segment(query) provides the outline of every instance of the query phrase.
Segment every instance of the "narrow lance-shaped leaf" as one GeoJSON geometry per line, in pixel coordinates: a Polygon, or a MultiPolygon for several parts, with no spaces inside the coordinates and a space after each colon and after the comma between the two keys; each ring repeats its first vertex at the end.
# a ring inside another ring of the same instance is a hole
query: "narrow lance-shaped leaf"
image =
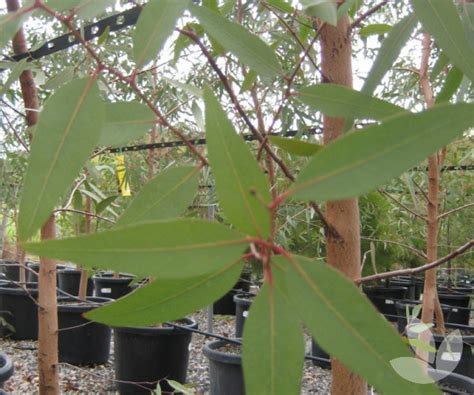
{"type": "Polygon", "coordinates": [[[249,235],[258,236],[265,238],[269,236],[271,224],[270,212],[267,207],[271,200],[269,189],[268,180],[261,171],[256,160],[243,140],[236,132],[232,124],[211,91],[206,89],[204,94],[206,131],[208,154],[212,171],[216,181],[216,186],[219,202],[227,218],[235,227],[249,235]]]}
{"type": "Polygon", "coordinates": [[[318,152],[323,148],[322,145],[307,142],[293,138],[294,139],[277,136],[270,136],[268,137],[271,142],[290,154],[301,156],[312,156],[318,152]]]}
{"type": "Polygon", "coordinates": [[[286,287],[286,279],[283,274],[274,268],[274,279],[273,289],[266,283],[261,290],[252,305],[244,328],[243,351],[243,364],[246,392],[250,394],[275,395],[280,394],[285,395],[300,394],[301,379],[304,359],[304,339],[300,320],[289,302],[286,287]]]}
{"type": "Polygon", "coordinates": [[[398,114],[408,112],[403,108],[385,101],[357,91],[350,88],[335,84],[325,83],[304,88],[299,91],[297,97],[304,103],[317,110],[319,110],[326,115],[336,117],[369,118],[379,120],[398,114]]]}
{"type": "Polygon", "coordinates": [[[460,69],[456,67],[452,67],[448,74],[446,78],[443,86],[441,90],[438,94],[436,98],[436,104],[449,102],[456,92],[460,86],[462,82],[464,76],[460,69]]]}
{"type": "Polygon", "coordinates": [[[408,394],[420,395],[439,394],[438,390],[433,385],[419,385],[410,382],[399,376],[392,367],[390,362],[398,358],[412,356],[408,348],[402,341],[399,335],[353,283],[328,265],[307,258],[294,256],[288,268],[288,293],[293,307],[320,346],[354,372],[364,378],[381,393],[389,395],[408,394]]]}
{"type": "Polygon", "coordinates": [[[434,152],[462,134],[468,128],[474,126],[474,104],[442,104],[420,113],[399,115],[391,118],[382,124],[368,127],[363,130],[348,134],[330,144],[313,157],[306,167],[302,170],[293,188],[288,192],[298,199],[320,201],[345,199],[363,194],[399,175],[404,171],[417,164],[434,152]]]}
{"type": "Polygon", "coordinates": [[[141,138],[151,129],[156,120],[155,114],[144,104],[136,102],[118,102],[114,103],[107,103],[105,106],[105,121],[100,136],[99,145],[104,146],[115,146],[128,143],[133,140],[141,138]]]}
{"type": "Polygon", "coordinates": [[[457,67],[462,70],[464,74],[474,81],[474,50],[471,46],[467,37],[456,7],[452,1],[440,0],[412,0],[412,4],[416,14],[423,26],[434,38],[437,44],[457,67]]]}
{"type": "Polygon", "coordinates": [[[106,305],[87,314],[87,318],[112,326],[146,326],[158,323],[179,319],[210,304],[225,294],[238,280],[243,264],[237,254],[231,253],[228,261],[222,261],[219,268],[204,275],[194,277],[176,278],[159,278],[149,285],[139,289],[114,303],[106,305]]]}
{"type": "Polygon", "coordinates": [[[337,4],[332,0],[300,0],[300,2],[303,5],[305,14],[319,18],[323,21],[332,25],[336,27],[338,19],[337,4]]]}
{"type": "Polygon", "coordinates": [[[282,73],[279,62],[273,50],[258,37],[254,35],[242,26],[232,22],[210,10],[204,7],[191,6],[192,14],[197,18],[204,29],[207,33],[219,41],[219,43],[236,56],[240,61],[248,66],[262,77],[272,78],[281,73],[282,73]]]}
{"type": "Polygon", "coordinates": [[[180,278],[201,275],[216,270],[229,262],[235,261],[245,248],[245,241],[242,235],[220,224],[199,220],[176,220],[174,221],[156,221],[123,227],[99,233],[69,239],[46,241],[39,243],[25,243],[25,250],[35,254],[75,262],[81,262],[82,266],[90,268],[110,269],[118,272],[123,271],[133,273],[142,276],[154,276],[158,278],[180,278]]]}
{"type": "Polygon", "coordinates": [[[36,127],[32,143],[29,161],[20,202],[20,210],[18,224],[20,239],[25,240],[32,236],[44,223],[61,197],[70,186],[79,173],[89,155],[97,145],[104,116],[103,105],[96,83],[89,79],[80,79],[71,82],[62,87],[47,100],[36,127]]]}
{"type": "Polygon", "coordinates": [[[176,217],[185,211],[192,201],[197,191],[199,171],[193,167],[179,167],[166,170],[160,173],[145,185],[124,212],[115,226],[122,226],[140,222],[170,219],[176,217]]]}
{"type": "Polygon", "coordinates": [[[189,3],[189,0],[153,0],[147,3],[140,15],[133,38],[133,52],[135,61],[138,68],[154,59],[163,47],[165,42],[174,30],[178,18],[181,17],[189,3]]]}
{"type": "Polygon", "coordinates": [[[24,9],[20,9],[19,11],[15,12],[8,13],[0,16],[0,49],[6,46],[19,29],[21,25],[31,13],[31,12],[24,13],[24,9]]]}
{"type": "Polygon", "coordinates": [[[401,50],[405,45],[414,29],[417,23],[416,19],[413,15],[409,15],[401,20],[399,23],[394,26],[384,40],[374,63],[373,64],[362,89],[362,92],[369,95],[373,94],[376,88],[392,65],[398,56],[401,50]]]}

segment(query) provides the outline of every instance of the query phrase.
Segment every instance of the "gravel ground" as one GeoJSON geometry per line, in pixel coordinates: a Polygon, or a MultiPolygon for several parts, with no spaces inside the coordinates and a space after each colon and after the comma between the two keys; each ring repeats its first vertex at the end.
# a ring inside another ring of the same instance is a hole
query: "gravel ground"
{"type": "MultiPolygon", "coordinates": [[[[4,388],[6,392],[14,394],[25,394],[36,393],[38,389],[37,362],[37,342],[31,341],[14,341],[0,338],[0,349],[13,359],[15,366],[15,375],[7,381],[4,388]]],[[[62,393],[84,393],[115,394],[113,363],[113,345],[111,351],[111,356],[107,364],[90,368],[61,364],[60,369],[62,393]]],[[[208,362],[202,351],[204,344],[211,340],[203,336],[194,333],[190,349],[187,384],[192,385],[196,394],[206,394],[209,389],[208,362]]],[[[302,390],[301,394],[330,394],[330,371],[313,366],[310,361],[305,361],[302,390]]],[[[234,317],[222,316],[214,316],[214,333],[224,336],[232,336],[234,332],[234,317]]],[[[194,318],[198,321],[200,330],[207,330],[206,312],[195,313],[194,318]]],[[[309,338],[306,345],[310,347],[309,338]]]]}

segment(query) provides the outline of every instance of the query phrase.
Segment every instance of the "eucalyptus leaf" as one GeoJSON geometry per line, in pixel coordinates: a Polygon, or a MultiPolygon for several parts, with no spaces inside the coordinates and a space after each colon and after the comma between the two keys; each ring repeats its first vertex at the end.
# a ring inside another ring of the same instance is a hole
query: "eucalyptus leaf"
{"type": "Polygon", "coordinates": [[[419,19],[423,26],[434,38],[436,43],[456,66],[469,78],[474,82],[474,50],[471,46],[464,29],[455,4],[451,1],[441,0],[411,0],[416,15],[419,19]]]}
{"type": "Polygon", "coordinates": [[[474,104],[443,104],[417,114],[404,114],[392,117],[382,124],[367,127],[363,130],[347,134],[327,146],[315,155],[299,175],[293,188],[288,193],[299,199],[320,201],[345,199],[363,194],[381,185],[417,164],[434,152],[462,134],[467,129],[474,126],[474,104]]]}
{"type": "Polygon", "coordinates": [[[23,72],[24,71],[30,68],[29,63],[25,58],[13,66],[7,79],[4,84],[0,87],[0,97],[7,93],[10,88],[15,81],[17,81],[23,72]]]}
{"type": "MultiPolygon", "coordinates": [[[[401,357],[408,357],[412,355],[395,330],[351,281],[328,265],[303,257],[294,256],[287,269],[288,293],[293,307],[320,346],[354,372],[364,378],[381,393],[389,395],[396,395],[404,393],[424,395],[440,394],[436,387],[428,385],[417,385],[407,381],[398,375],[391,365],[391,361],[401,357]]],[[[413,367],[419,371],[423,375],[421,366],[413,367]]]]}
{"type": "Polygon", "coordinates": [[[399,114],[408,112],[403,108],[385,101],[357,91],[350,88],[335,84],[326,83],[307,87],[299,90],[297,98],[314,109],[319,110],[326,115],[335,117],[366,118],[381,120],[399,114]]]}
{"type": "Polygon", "coordinates": [[[48,90],[52,90],[56,89],[66,83],[70,81],[74,78],[74,67],[70,66],[65,68],[48,80],[44,85],[44,89],[48,90]]]}
{"type": "Polygon", "coordinates": [[[133,56],[138,68],[154,59],[164,46],[165,42],[175,28],[177,21],[183,14],[189,3],[189,0],[152,0],[147,3],[140,15],[133,37],[133,56]]]}
{"type": "Polygon", "coordinates": [[[376,23],[378,24],[374,24],[368,25],[360,29],[359,34],[363,37],[367,37],[373,35],[382,35],[388,33],[392,28],[392,26],[388,24],[382,23],[376,23]]]}
{"type": "Polygon", "coordinates": [[[249,311],[249,315],[245,324],[242,350],[243,354],[243,361],[244,379],[247,393],[252,394],[272,395],[281,394],[295,395],[300,394],[301,379],[304,359],[304,339],[300,320],[293,307],[289,302],[286,293],[286,279],[275,269],[273,274],[278,275],[272,289],[267,282],[260,291],[249,311]]]}
{"type": "Polygon", "coordinates": [[[462,82],[464,75],[460,69],[456,67],[452,67],[447,76],[444,82],[444,84],[441,90],[436,97],[436,104],[449,102],[455,94],[459,88],[462,82]]]}
{"type": "Polygon", "coordinates": [[[182,278],[202,275],[217,270],[228,263],[236,261],[246,246],[244,236],[220,224],[201,220],[176,220],[172,221],[156,221],[121,227],[99,233],[61,240],[44,241],[40,243],[25,243],[24,248],[31,253],[72,262],[81,262],[82,267],[114,270],[118,272],[126,272],[133,273],[139,276],[154,276],[161,279],[168,278],[182,278]]]}
{"type": "Polygon", "coordinates": [[[90,154],[97,145],[104,117],[104,107],[96,83],[87,78],[72,81],[62,87],[47,100],[36,127],[31,147],[30,155],[20,202],[20,209],[18,221],[18,229],[21,240],[25,240],[31,237],[43,224],[48,218],[57,203],[76,178],[90,154]]]}
{"type": "Polygon", "coordinates": [[[197,18],[204,29],[208,34],[217,40],[224,48],[232,53],[243,63],[263,77],[272,78],[282,73],[278,59],[271,48],[259,38],[240,25],[232,22],[225,18],[206,8],[193,5],[191,8],[192,14],[197,18]]]}
{"type": "Polygon", "coordinates": [[[94,310],[86,314],[88,319],[112,326],[147,326],[168,321],[180,319],[212,303],[220,298],[238,281],[243,265],[237,254],[235,260],[223,261],[220,267],[211,272],[194,277],[174,278],[158,278],[150,284],[143,287],[113,303],[94,310]]]}
{"type": "Polygon", "coordinates": [[[156,122],[156,115],[144,104],[137,102],[118,102],[114,103],[105,103],[105,122],[102,128],[98,145],[103,146],[115,146],[125,144],[129,142],[143,137],[152,127],[156,122]]]}
{"type": "Polygon", "coordinates": [[[216,181],[216,188],[220,204],[228,220],[238,229],[250,235],[266,238],[270,235],[271,222],[270,212],[267,206],[271,200],[268,181],[260,169],[256,160],[241,137],[237,134],[232,124],[211,91],[206,89],[204,93],[206,132],[208,154],[212,172],[216,181]]]}
{"type": "Polygon", "coordinates": [[[124,212],[116,224],[116,226],[123,226],[146,221],[170,219],[182,214],[188,207],[191,203],[197,191],[199,171],[193,167],[177,167],[168,169],[160,173],[145,185],[124,212]]]}
{"type": "Polygon", "coordinates": [[[308,15],[320,18],[321,20],[330,24],[336,27],[338,18],[337,9],[337,3],[332,0],[300,0],[304,7],[304,12],[308,15]]]}
{"type": "Polygon", "coordinates": [[[20,28],[22,24],[29,16],[32,12],[24,12],[24,9],[21,9],[15,12],[8,13],[0,16],[0,49],[5,47],[20,28]]]}
{"type": "Polygon", "coordinates": [[[268,136],[269,140],[276,145],[285,151],[291,154],[299,156],[312,156],[318,152],[322,149],[322,145],[307,142],[293,138],[286,138],[278,136],[268,136]]]}
{"type": "Polygon", "coordinates": [[[410,37],[417,24],[417,19],[412,15],[408,15],[395,25],[393,27],[384,40],[376,58],[369,72],[362,89],[361,90],[364,94],[372,95],[376,88],[382,80],[386,73],[392,66],[394,62],[399,55],[402,48],[403,48],[410,37]]]}

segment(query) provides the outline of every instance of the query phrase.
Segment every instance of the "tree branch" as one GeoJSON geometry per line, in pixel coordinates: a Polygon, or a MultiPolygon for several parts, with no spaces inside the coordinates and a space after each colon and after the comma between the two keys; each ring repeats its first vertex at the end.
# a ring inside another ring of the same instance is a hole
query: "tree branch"
{"type": "Polygon", "coordinates": [[[463,254],[467,251],[474,246],[474,238],[459,248],[453,251],[449,254],[435,261],[421,266],[416,268],[406,269],[397,270],[364,277],[355,282],[358,284],[367,283],[367,282],[379,280],[393,277],[397,276],[404,275],[412,276],[416,274],[421,273],[439,266],[446,262],[451,260],[463,254]]]}
{"type": "Polygon", "coordinates": [[[54,211],[54,213],[61,212],[70,212],[96,218],[113,224],[116,222],[114,221],[109,219],[92,213],[80,210],[65,208],[59,208],[54,211]]]}
{"type": "Polygon", "coordinates": [[[474,206],[474,202],[456,208],[441,214],[441,215],[438,216],[438,220],[439,220],[451,214],[461,210],[469,207],[474,206]]]}
{"type": "Polygon", "coordinates": [[[378,242],[394,244],[405,248],[413,252],[413,253],[426,260],[427,258],[426,254],[422,251],[403,243],[398,242],[389,240],[384,240],[373,238],[361,236],[361,239],[378,242]]]}
{"type": "Polygon", "coordinates": [[[357,27],[367,18],[371,15],[378,11],[381,8],[387,4],[389,0],[383,0],[383,1],[373,7],[366,12],[360,15],[351,25],[351,29],[353,29],[357,27]]]}
{"type": "Polygon", "coordinates": [[[419,214],[412,210],[402,203],[393,197],[387,192],[381,189],[377,190],[382,194],[389,198],[402,208],[410,213],[416,217],[426,222],[427,222],[427,218],[419,214]]]}

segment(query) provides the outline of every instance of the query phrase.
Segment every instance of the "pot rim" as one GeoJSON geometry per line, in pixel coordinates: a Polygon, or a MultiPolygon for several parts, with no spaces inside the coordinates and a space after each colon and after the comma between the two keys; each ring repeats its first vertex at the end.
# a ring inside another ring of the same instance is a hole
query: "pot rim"
{"type": "Polygon", "coordinates": [[[474,379],[472,379],[467,376],[462,375],[458,373],[453,373],[455,372],[450,373],[446,376],[445,375],[447,372],[430,368],[428,370],[429,376],[435,379],[437,375],[445,376],[445,377],[439,380],[440,383],[447,382],[447,384],[451,384],[456,386],[460,386],[462,389],[468,383],[472,389],[471,391],[468,387],[472,394],[474,390],[474,379]]]}
{"type": "Polygon", "coordinates": [[[0,383],[2,383],[9,379],[12,375],[14,371],[14,365],[12,359],[7,356],[4,352],[0,352],[0,361],[4,362],[3,366],[0,367],[0,383]]]}
{"type": "Polygon", "coordinates": [[[220,351],[218,349],[223,346],[227,344],[231,344],[230,342],[223,340],[215,340],[205,344],[203,351],[204,355],[210,360],[227,364],[237,365],[241,365],[242,358],[241,355],[231,354],[220,351]]]}
{"type": "Polygon", "coordinates": [[[58,298],[58,303],[57,307],[59,312],[64,313],[81,313],[89,311],[95,308],[101,307],[103,305],[114,301],[113,299],[102,297],[88,296],[83,304],[79,305],[60,305],[61,301],[77,301],[74,299],[66,297],[62,297],[58,298]],[[90,304],[84,304],[89,301],[93,303],[90,304]]]}
{"type": "Polygon", "coordinates": [[[14,284],[16,286],[11,288],[10,287],[0,286],[0,294],[9,295],[27,295],[27,293],[34,297],[38,297],[38,288],[36,287],[32,288],[28,288],[28,284],[39,284],[37,283],[26,283],[27,285],[27,291],[23,288],[14,284]]]}
{"type": "MultiPolygon", "coordinates": [[[[166,326],[164,327],[113,327],[115,333],[125,333],[141,335],[147,335],[151,336],[156,335],[179,335],[185,333],[192,333],[184,329],[179,328],[170,326],[166,326]]],[[[183,327],[191,329],[197,329],[199,324],[193,319],[187,317],[182,319],[187,322],[183,327]]]]}
{"type": "Polygon", "coordinates": [[[244,294],[238,293],[233,296],[233,301],[237,304],[248,307],[249,306],[253,303],[253,300],[247,300],[252,297],[254,298],[256,296],[251,296],[247,294],[244,294]]]}

